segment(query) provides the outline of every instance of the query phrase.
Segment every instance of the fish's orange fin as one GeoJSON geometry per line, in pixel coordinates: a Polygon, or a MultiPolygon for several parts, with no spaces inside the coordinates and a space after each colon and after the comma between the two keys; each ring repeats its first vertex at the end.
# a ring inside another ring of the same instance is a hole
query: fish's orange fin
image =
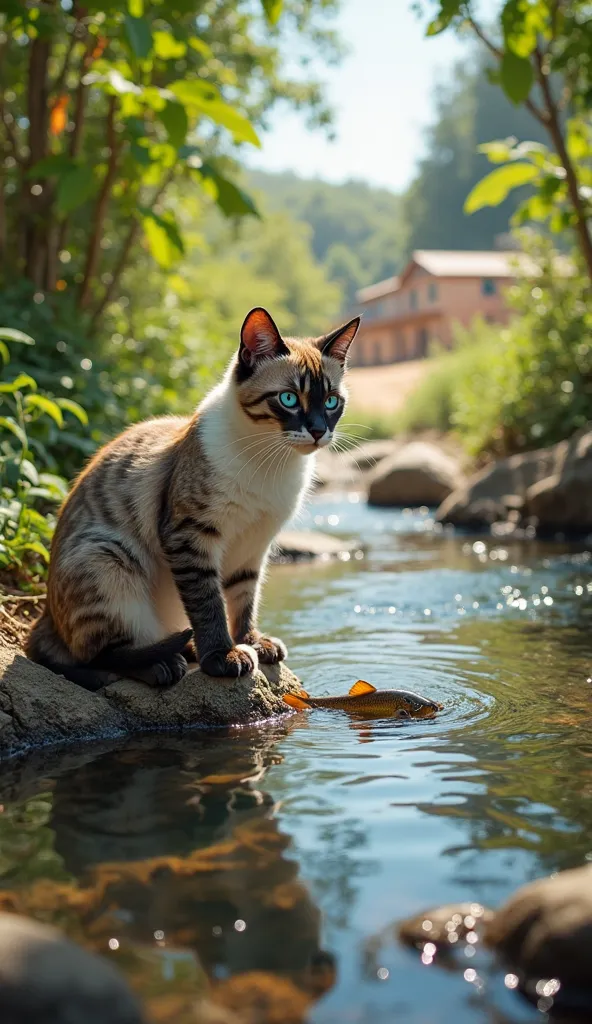
{"type": "Polygon", "coordinates": [[[308,709],[309,705],[299,696],[292,693],[288,693],[283,695],[284,702],[294,709],[300,711],[308,709]]]}
{"type": "Polygon", "coordinates": [[[376,692],[376,688],[371,684],[363,680],[359,680],[350,688],[348,696],[357,696],[376,692]]]}
{"type": "Polygon", "coordinates": [[[299,687],[297,691],[295,691],[299,697],[300,697],[307,700],[309,699],[309,695],[307,691],[301,687],[299,687]]]}

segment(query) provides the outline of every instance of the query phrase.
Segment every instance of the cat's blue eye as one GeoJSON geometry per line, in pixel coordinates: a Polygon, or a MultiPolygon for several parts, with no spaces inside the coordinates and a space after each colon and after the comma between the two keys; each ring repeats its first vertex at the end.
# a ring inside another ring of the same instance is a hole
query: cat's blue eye
{"type": "Polygon", "coordinates": [[[298,396],[294,392],[290,391],[286,391],[279,394],[279,400],[281,404],[285,407],[289,409],[294,409],[298,405],[299,401],[298,396]]]}
{"type": "Polygon", "coordinates": [[[337,407],[339,403],[339,398],[335,395],[329,395],[325,400],[325,408],[329,411],[334,411],[337,407]]]}

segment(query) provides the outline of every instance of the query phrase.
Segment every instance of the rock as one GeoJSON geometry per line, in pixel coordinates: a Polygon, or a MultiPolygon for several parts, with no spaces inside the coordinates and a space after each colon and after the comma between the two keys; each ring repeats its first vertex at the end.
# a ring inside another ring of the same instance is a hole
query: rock
{"type": "Polygon", "coordinates": [[[536,521],[538,532],[549,532],[562,531],[567,533],[592,531],[592,429],[588,429],[571,439],[565,457],[555,473],[535,483],[527,489],[524,507],[524,514],[536,521]]]}
{"type": "Polygon", "coordinates": [[[486,941],[515,969],[534,979],[559,979],[562,986],[572,985],[590,990],[592,986],[590,967],[592,956],[592,864],[541,879],[520,888],[496,913],[486,930],[486,941]]]}
{"type": "Polygon", "coordinates": [[[398,934],[401,940],[408,944],[421,948],[427,940],[436,944],[450,944],[449,934],[454,934],[453,942],[464,939],[468,933],[484,926],[493,920],[494,912],[477,903],[459,903],[425,911],[400,923],[398,927],[398,934]]]}
{"type": "Polygon", "coordinates": [[[295,530],[282,532],[276,539],[272,561],[278,563],[306,560],[338,558],[345,554],[351,556],[363,550],[357,542],[342,538],[338,538],[320,531],[295,530]]]}
{"type": "Polygon", "coordinates": [[[329,449],[323,449],[318,453],[315,471],[315,476],[317,489],[335,490],[356,488],[363,488],[366,472],[374,468],[381,460],[394,454],[401,446],[401,442],[394,440],[370,440],[348,451],[339,452],[329,449]]]}
{"type": "Polygon", "coordinates": [[[213,679],[196,669],[191,671],[176,685],[166,690],[159,690],[131,680],[118,680],[96,693],[91,693],[29,660],[17,651],[0,648],[0,760],[35,748],[84,740],[114,738],[149,730],[177,730],[249,723],[271,718],[287,711],[281,695],[299,682],[286,666],[268,666],[251,676],[236,680],[213,679]]]}
{"type": "Polygon", "coordinates": [[[470,528],[488,526],[492,523],[507,518],[507,509],[517,509],[517,500],[523,499],[531,486],[553,473],[565,457],[566,445],[562,444],[548,448],[516,455],[495,462],[474,475],[463,485],[452,492],[442,503],[438,509],[436,518],[439,522],[470,528]]]}
{"type": "Polygon", "coordinates": [[[405,506],[438,505],[453,491],[463,485],[463,476],[458,462],[436,446],[423,442],[412,442],[390,456],[382,459],[378,466],[367,475],[369,504],[385,506],[405,506]]]}
{"type": "Polygon", "coordinates": [[[0,914],[0,1018],[4,1024],[68,1024],[81,1021],[87,1024],[142,1024],[145,1018],[136,999],[123,979],[107,961],[76,946],[51,927],[29,919],[9,914],[0,914]]]}

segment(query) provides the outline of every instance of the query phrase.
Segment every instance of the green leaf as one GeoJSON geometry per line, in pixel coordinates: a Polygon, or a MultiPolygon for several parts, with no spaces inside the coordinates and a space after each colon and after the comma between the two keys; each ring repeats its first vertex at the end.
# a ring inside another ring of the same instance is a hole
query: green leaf
{"type": "Polygon", "coordinates": [[[21,551],[31,551],[40,555],[46,563],[49,563],[50,553],[48,549],[39,541],[30,541],[22,545],[21,551]]]}
{"type": "Polygon", "coordinates": [[[143,0],[128,0],[128,10],[130,15],[135,18],[141,18],[144,13],[144,4],[143,0]]]}
{"type": "Polygon", "coordinates": [[[494,170],[474,186],[467,198],[464,205],[464,212],[469,215],[486,206],[496,206],[503,202],[513,189],[534,180],[539,174],[538,169],[531,164],[524,163],[512,163],[494,170]]]}
{"type": "Polygon", "coordinates": [[[0,428],[3,428],[7,430],[17,437],[23,447],[27,448],[28,440],[25,432],[16,421],[11,417],[6,417],[0,416],[0,428]]]}
{"type": "Polygon", "coordinates": [[[160,118],[167,132],[170,143],[177,149],[181,147],[185,141],[188,129],[188,118],[184,107],[180,102],[169,101],[159,115],[160,118]]]}
{"type": "Polygon", "coordinates": [[[10,360],[10,352],[7,345],[2,341],[0,341],[0,357],[4,365],[8,364],[10,360]]]}
{"type": "Polygon", "coordinates": [[[206,60],[211,58],[213,55],[211,48],[205,41],[198,37],[194,36],[188,40],[190,47],[203,56],[206,60]]]}
{"type": "Polygon", "coordinates": [[[247,118],[234,107],[220,99],[195,101],[193,104],[202,114],[210,119],[215,123],[228,129],[236,142],[247,142],[258,147],[260,146],[260,141],[253,126],[247,118]]]}
{"type": "Polygon", "coordinates": [[[250,196],[219,172],[212,163],[204,162],[198,172],[203,178],[212,182],[215,187],[215,201],[223,213],[227,216],[239,216],[252,215],[260,218],[259,211],[250,196]]]}
{"type": "Polygon", "coordinates": [[[211,83],[196,79],[190,80],[179,80],[175,81],[169,85],[169,89],[174,95],[183,105],[191,107],[200,107],[204,100],[213,100],[219,98],[219,90],[211,83]]]}
{"type": "Polygon", "coordinates": [[[174,218],[171,214],[159,215],[142,207],[143,219],[143,226],[150,251],[153,257],[160,266],[167,269],[184,254],[184,245],[174,218]]]}
{"type": "Polygon", "coordinates": [[[76,402],[70,399],[61,397],[56,399],[56,403],[59,407],[59,408],[72,414],[78,419],[81,424],[88,425],[88,416],[85,410],[76,402]]]}
{"type": "Polygon", "coordinates": [[[36,486],[39,482],[39,476],[36,468],[32,462],[27,459],[23,459],[20,464],[20,470],[21,476],[27,479],[32,484],[36,486]]]}
{"type": "Polygon", "coordinates": [[[503,90],[511,101],[516,105],[522,103],[529,95],[534,79],[534,73],[529,59],[518,56],[510,50],[505,50],[500,67],[500,77],[503,90]]]}
{"type": "Polygon", "coordinates": [[[0,383],[0,393],[14,393],[25,388],[31,388],[36,391],[37,383],[33,378],[27,374],[21,372],[13,381],[0,383]]]}
{"type": "Polygon", "coordinates": [[[434,36],[439,34],[449,27],[454,18],[461,13],[462,0],[440,0],[440,10],[437,15],[428,26],[426,33],[429,36],[434,36]]]}
{"type": "Polygon", "coordinates": [[[185,55],[187,47],[186,43],[178,40],[169,32],[160,30],[153,33],[153,43],[155,55],[159,58],[165,60],[179,59],[185,55]]]}
{"type": "Polygon", "coordinates": [[[56,208],[58,213],[63,214],[69,213],[80,206],[92,196],[98,186],[98,181],[91,166],[76,166],[75,168],[59,177],[56,196],[56,208]]]}
{"type": "Polygon", "coordinates": [[[507,163],[511,158],[512,150],[518,140],[513,136],[503,140],[497,140],[482,144],[477,147],[478,152],[485,154],[491,163],[507,163]]]}
{"type": "Polygon", "coordinates": [[[506,47],[519,57],[526,58],[532,54],[537,44],[537,38],[539,34],[548,35],[548,4],[545,0],[506,0],[501,15],[501,20],[506,47]]]}
{"type": "Polygon", "coordinates": [[[75,166],[74,161],[66,154],[63,153],[51,155],[39,161],[30,168],[26,173],[25,177],[28,179],[36,179],[49,177],[59,175],[64,172],[71,169],[75,166]]]}
{"type": "Polygon", "coordinates": [[[0,338],[6,341],[29,345],[34,345],[35,343],[34,339],[20,330],[3,327],[0,327],[0,338]]]}
{"type": "Polygon", "coordinates": [[[152,49],[152,35],[149,22],[143,17],[135,17],[127,13],[124,20],[126,37],[135,56],[139,59],[146,59],[149,55],[152,49]]]}
{"type": "Polygon", "coordinates": [[[283,0],[262,0],[262,5],[266,19],[271,26],[276,25],[281,15],[283,6],[283,0]]]}
{"type": "Polygon", "coordinates": [[[61,428],[63,425],[63,418],[61,410],[58,404],[45,396],[37,394],[25,396],[24,402],[25,406],[30,409],[38,410],[43,414],[47,415],[61,428]]]}

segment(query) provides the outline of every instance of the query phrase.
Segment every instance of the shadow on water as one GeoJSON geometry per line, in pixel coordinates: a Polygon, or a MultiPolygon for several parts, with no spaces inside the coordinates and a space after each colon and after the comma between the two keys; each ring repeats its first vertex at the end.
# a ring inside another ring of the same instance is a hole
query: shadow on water
{"type": "Polygon", "coordinates": [[[265,626],[289,642],[292,665],[313,695],[344,693],[360,676],[380,687],[402,686],[442,702],[445,710],[432,721],[356,721],[341,713],[305,712],[279,725],[224,734],[152,737],[25,761],[7,768],[0,782],[0,905],[58,923],[79,941],[113,958],[148,1001],[155,1021],[179,1024],[195,1020],[188,1008],[197,995],[259,971],[294,984],[305,997],[293,1020],[306,1011],[316,1024],[464,1024],[533,1022],[542,1016],[507,989],[498,970],[478,949],[450,970],[439,970],[394,941],[391,922],[439,904],[473,899],[495,908],[523,881],[580,863],[592,854],[592,564],[589,553],[569,546],[523,545],[437,533],[429,516],[381,512],[345,500],[314,504],[313,522],[361,537],[369,547],[364,561],[274,568],[266,590],[265,626]]]}

